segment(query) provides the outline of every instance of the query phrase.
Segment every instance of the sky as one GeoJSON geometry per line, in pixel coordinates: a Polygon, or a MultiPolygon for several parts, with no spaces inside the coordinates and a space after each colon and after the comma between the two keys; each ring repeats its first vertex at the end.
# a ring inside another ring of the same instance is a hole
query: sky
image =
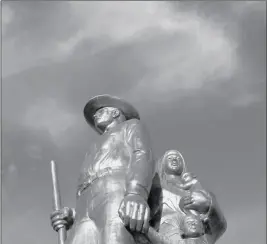
{"type": "Polygon", "coordinates": [[[183,154],[189,169],[197,175],[202,185],[215,194],[228,222],[228,228],[218,244],[262,244],[266,242],[266,158],[265,153],[266,139],[266,6],[264,2],[227,1],[215,2],[144,2],[83,2],[51,1],[43,2],[3,1],[2,6],[2,169],[2,244],[22,243],[35,244],[57,243],[57,234],[51,229],[49,217],[52,210],[52,190],[50,160],[55,160],[58,165],[60,186],[63,206],[75,207],[75,193],[80,166],[89,147],[98,136],[86,123],[83,117],[83,108],[90,97],[106,93],[124,98],[136,107],[149,130],[155,157],[159,158],[167,149],[178,149],[183,154]]]}

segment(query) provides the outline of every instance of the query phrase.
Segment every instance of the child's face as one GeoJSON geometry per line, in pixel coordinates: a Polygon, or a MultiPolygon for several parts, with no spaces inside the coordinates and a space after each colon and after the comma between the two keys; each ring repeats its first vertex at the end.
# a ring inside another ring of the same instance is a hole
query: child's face
{"type": "Polygon", "coordinates": [[[193,234],[194,233],[202,233],[203,231],[203,225],[200,219],[198,218],[193,217],[191,216],[187,216],[184,221],[184,228],[185,232],[193,234]]]}
{"type": "Polygon", "coordinates": [[[170,175],[181,175],[181,174],[183,171],[183,163],[182,159],[179,154],[172,153],[167,156],[165,163],[165,172],[170,175]]]}

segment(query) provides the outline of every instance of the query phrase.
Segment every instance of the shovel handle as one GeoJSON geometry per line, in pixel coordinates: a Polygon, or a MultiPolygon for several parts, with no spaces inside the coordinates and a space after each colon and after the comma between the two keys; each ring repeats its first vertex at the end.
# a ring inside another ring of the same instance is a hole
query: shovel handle
{"type": "MultiPolygon", "coordinates": [[[[61,202],[59,186],[58,179],[57,171],[57,167],[55,161],[52,160],[51,163],[52,182],[53,190],[53,207],[54,211],[62,209],[61,208],[61,202]]],[[[60,244],[64,244],[64,242],[66,238],[66,228],[63,224],[60,229],[58,231],[58,243],[60,244]]]]}

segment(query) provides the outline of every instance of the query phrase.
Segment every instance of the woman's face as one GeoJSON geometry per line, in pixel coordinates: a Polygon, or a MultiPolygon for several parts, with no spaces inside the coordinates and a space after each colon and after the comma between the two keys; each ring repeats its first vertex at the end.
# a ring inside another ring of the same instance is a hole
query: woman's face
{"type": "Polygon", "coordinates": [[[174,175],[181,175],[183,171],[183,160],[179,154],[177,153],[171,153],[166,157],[165,166],[165,171],[167,174],[174,175]]]}

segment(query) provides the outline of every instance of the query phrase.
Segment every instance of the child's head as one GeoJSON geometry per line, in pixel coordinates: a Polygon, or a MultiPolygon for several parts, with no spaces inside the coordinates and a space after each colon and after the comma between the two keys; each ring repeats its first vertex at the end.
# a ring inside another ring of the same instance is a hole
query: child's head
{"type": "Polygon", "coordinates": [[[181,177],[182,181],[185,183],[186,183],[196,178],[197,178],[196,175],[190,172],[185,172],[187,173],[183,173],[181,177]]]}
{"type": "Polygon", "coordinates": [[[203,223],[200,218],[201,217],[191,214],[187,215],[186,215],[182,223],[181,229],[182,228],[183,237],[185,238],[192,237],[190,238],[198,237],[204,234],[204,227],[203,223]]]}
{"type": "Polygon", "coordinates": [[[169,175],[173,175],[180,176],[184,171],[185,167],[185,163],[183,158],[180,152],[175,150],[170,150],[165,153],[163,159],[163,169],[165,173],[169,175]]]}

